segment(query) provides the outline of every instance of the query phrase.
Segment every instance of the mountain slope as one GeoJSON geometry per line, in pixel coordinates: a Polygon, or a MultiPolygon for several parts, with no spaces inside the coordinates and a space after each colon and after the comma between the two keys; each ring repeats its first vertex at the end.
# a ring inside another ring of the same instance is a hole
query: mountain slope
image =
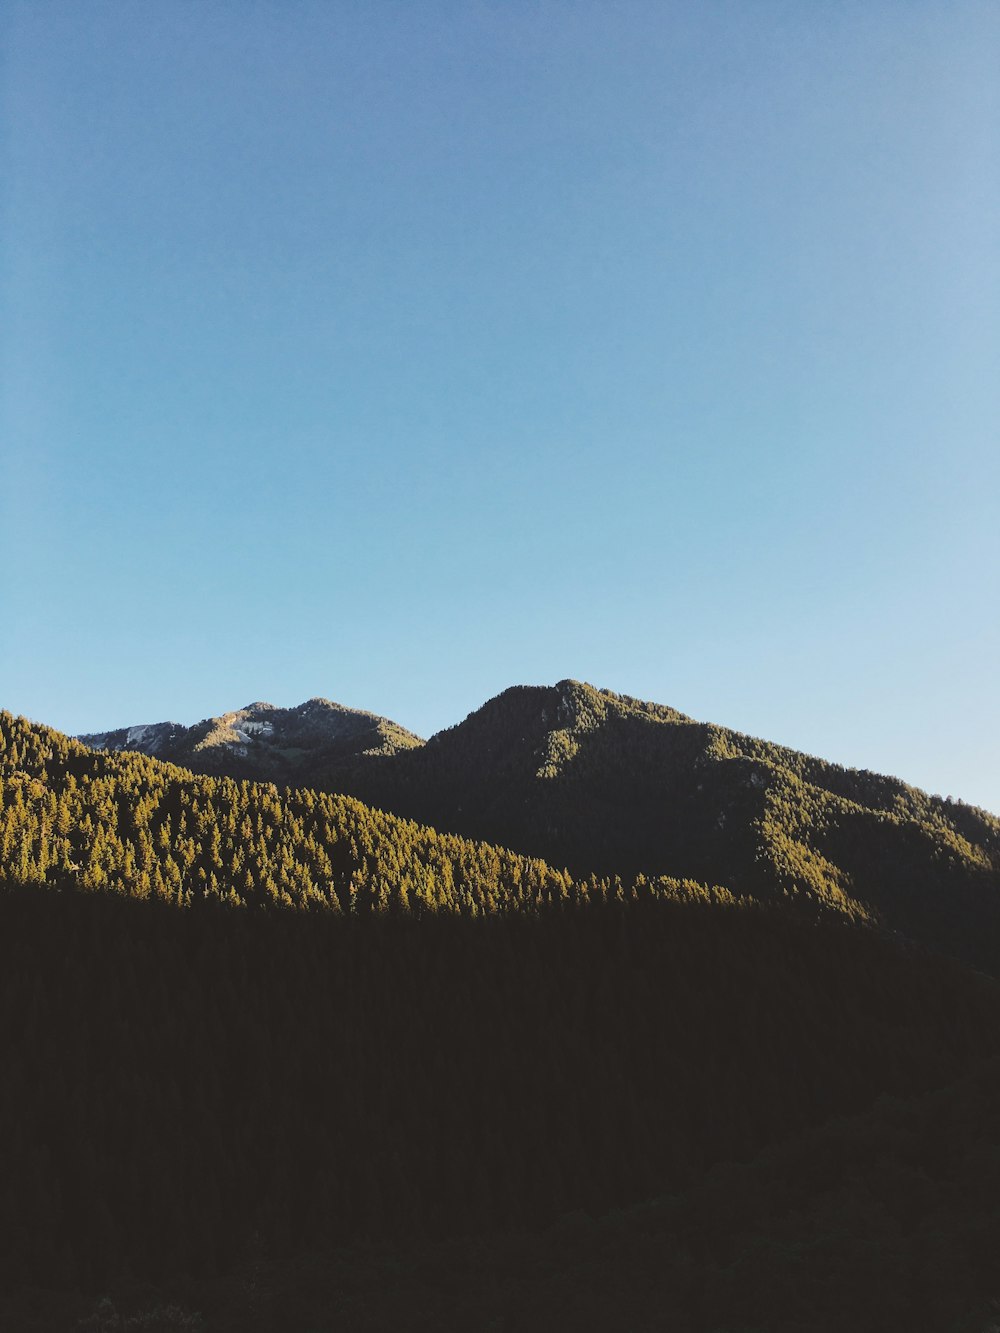
{"type": "MultiPolygon", "coordinates": [[[[224,903],[242,907],[283,908],[359,915],[369,912],[484,914],[537,909],[544,902],[613,895],[620,886],[585,878],[577,882],[539,861],[435,831],[369,808],[350,797],[200,775],[137,753],[96,751],[54,731],[0,711],[0,873],[16,884],[99,890],[186,906],[224,903]]],[[[688,891],[663,881],[643,893],[688,891]]]]}
{"type": "Polygon", "coordinates": [[[646,703],[569,680],[555,686],[507,690],[456,726],[379,769],[358,769],[350,789],[367,802],[439,827],[501,843],[579,872],[669,875],[725,885],[734,892],[767,900],[789,896],[820,902],[994,967],[1000,963],[1000,821],[981,810],[933,797],[892,778],[847,769],[646,703]]]}
{"type": "Polygon", "coordinates": [[[553,686],[511,688],[423,745],[399,728],[377,744],[350,739],[342,750],[286,746],[282,753],[242,723],[246,744],[237,738],[238,713],[195,738],[165,742],[157,752],[200,771],[229,772],[349,793],[378,808],[452,833],[505,846],[583,875],[666,876],[725,886],[736,894],[768,901],[790,897],[832,907],[993,969],[1000,968],[1000,820],[975,808],[933,797],[890,777],[842,767],[711,724],[699,723],[670,708],[567,680],[553,686]]]}
{"type": "Polygon", "coordinates": [[[318,697],[290,709],[259,701],[188,727],[173,723],[159,723],[79,736],[79,741],[92,748],[116,751],[129,750],[160,758],[202,773],[272,781],[288,785],[330,787],[345,779],[358,763],[393,755],[422,744],[422,740],[390,720],[362,710],[354,710],[318,697]]]}

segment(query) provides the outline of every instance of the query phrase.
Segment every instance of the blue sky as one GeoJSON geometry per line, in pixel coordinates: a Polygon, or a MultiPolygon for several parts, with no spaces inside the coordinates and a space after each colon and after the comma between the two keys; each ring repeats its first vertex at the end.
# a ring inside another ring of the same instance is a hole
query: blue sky
{"type": "Polygon", "coordinates": [[[510,685],[577,677],[1000,811],[1000,413],[999,8],[968,3],[351,3],[8,3],[3,9],[0,498],[0,704],[71,732],[168,718],[186,722],[261,698],[288,705],[317,694],[384,713],[426,736],[510,685]]]}

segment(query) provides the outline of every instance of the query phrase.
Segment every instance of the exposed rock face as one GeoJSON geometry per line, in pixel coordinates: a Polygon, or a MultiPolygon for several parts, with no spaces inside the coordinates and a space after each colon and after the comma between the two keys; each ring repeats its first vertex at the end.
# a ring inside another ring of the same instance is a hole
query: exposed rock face
{"type": "Polygon", "coordinates": [[[77,737],[80,741],[94,749],[116,751],[133,749],[155,757],[168,757],[168,750],[180,740],[186,729],[181,724],[169,722],[136,725],[105,732],[87,734],[77,737]]]}

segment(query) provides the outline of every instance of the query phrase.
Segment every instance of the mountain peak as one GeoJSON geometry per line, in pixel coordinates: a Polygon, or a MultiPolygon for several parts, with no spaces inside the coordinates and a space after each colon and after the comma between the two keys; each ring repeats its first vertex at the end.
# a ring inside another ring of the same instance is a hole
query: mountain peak
{"type": "Polygon", "coordinates": [[[295,785],[338,785],[362,759],[382,758],[423,744],[419,737],[390,720],[362,710],[351,709],[318,696],[289,709],[260,700],[185,727],[169,723],[134,726],[78,738],[92,748],[138,751],[177,763],[198,772],[273,781],[295,785]]]}
{"type": "Polygon", "coordinates": [[[298,714],[305,715],[317,715],[335,713],[369,718],[377,716],[367,710],[353,708],[342,704],[323,696],[314,696],[290,710],[298,714]]]}

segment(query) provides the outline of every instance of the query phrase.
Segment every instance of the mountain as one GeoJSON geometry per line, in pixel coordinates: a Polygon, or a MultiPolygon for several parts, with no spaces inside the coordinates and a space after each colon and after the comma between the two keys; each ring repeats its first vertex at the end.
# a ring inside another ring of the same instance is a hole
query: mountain
{"type": "Polygon", "coordinates": [[[0,712],[0,1325],[13,1328],[316,1329],[547,1327],[671,1326],[690,1333],[964,1328],[994,1293],[997,1061],[1000,1057],[1000,987],[994,977],[911,942],[931,918],[953,926],[955,953],[990,956],[991,828],[988,816],[685,719],[671,710],[570,683],[507,692],[449,732],[404,754],[351,757],[356,776],[391,775],[397,804],[435,801],[456,821],[503,822],[524,841],[578,837],[581,864],[623,853],[634,836],[633,860],[714,858],[740,892],[657,875],[571,874],[540,859],[382,812],[349,795],[201,774],[135,751],[93,748],[0,712]],[[890,910],[874,905],[879,871],[912,839],[907,890],[888,904],[910,936],[884,929],[890,910]],[[838,894],[834,859],[813,883],[809,848],[833,847],[866,871],[838,894]],[[119,1316],[114,1302],[155,1299],[155,1308],[119,1316]],[[207,1320],[178,1309],[194,1299],[207,1320]]]}
{"type": "MultiPolygon", "coordinates": [[[[59,733],[0,711],[0,876],[18,884],[115,893],[123,897],[189,907],[233,906],[359,915],[381,911],[475,915],[534,910],[544,903],[621,897],[621,884],[581,877],[578,882],[538,861],[452,837],[367,807],[352,798],[301,787],[289,788],[194,774],[175,765],[134,752],[93,750],[59,733]]],[[[659,881],[642,887],[643,896],[709,891],[659,881]]]]}
{"type": "MultiPolygon", "coordinates": [[[[0,712],[0,1161],[0,1281],[90,1290],[184,1274],[220,1276],[263,1249],[274,1259],[311,1245],[405,1246],[502,1227],[533,1228],[575,1209],[599,1213],[692,1186],[713,1163],[742,1160],[834,1115],[860,1113],[882,1095],[910,1096],[956,1080],[1000,1054],[1000,986],[954,960],[926,954],[834,911],[765,906],[687,881],[573,877],[540,861],[375,811],[352,797],[200,775],[138,753],[95,751],[50,730],[0,712]]],[[[243,1327],[317,1328],[316,1322],[285,1317],[243,1327]]],[[[920,1181],[888,1182],[904,1208],[920,1181]]],[[[367,1327],[348,1309],[343,1327],[367,1327]]]]}
{"type": "Polygon", "coordinates": [[[824,904],[990,966],[1000,966],[1000,820],[978,809],[927,794],[891,777],[845,768],[718,726],[695,721],[674,710],[568,680],[551,687],[516,687],[493,699],[461,723],[377,770],[361,768],[352,776],[350,791],[372,804],[467,836],[488,839],[578,872],[665,875],[724,885],[734,893],[766,900],[791,897],[824,904]]]}
{"type": "Polygon", "coordinates": [[[196,769],[318,785],[355,796],[368,804],[444,831],[501,845],[581,875],[667,876],[723,886],[736,895],[767,901],[791,898],[872,922],[991,969],[1000,969],[1000,820],[973,807],[931,796],[892,777],[846,768],[715,725],[698,722],[673,709],[567,679],[553,686],[511,688],[423,745],[399,727],[395,747],[350,748],[345,759],[318,761],[318,751],[289,750],[285,769],[273,762],[265,739],[242,743],[225,720],[208,733],[222,741],[160,749],[159,754],[196,769]]]}
{"type": "Polygon", "coordinates": [[[80,736],[81,742],[94,749],[134,751],[172,762],[202,773],[247,778],[290,785],[332,787],[344,781],[359,761],[384,758],[423,744],[419,738],[390,720],[362,710],[349,709],[319,696],[292,708],[281,708],[266,702],[256,702],[187,727],[168,722],[135,726],[80,736]]]}

